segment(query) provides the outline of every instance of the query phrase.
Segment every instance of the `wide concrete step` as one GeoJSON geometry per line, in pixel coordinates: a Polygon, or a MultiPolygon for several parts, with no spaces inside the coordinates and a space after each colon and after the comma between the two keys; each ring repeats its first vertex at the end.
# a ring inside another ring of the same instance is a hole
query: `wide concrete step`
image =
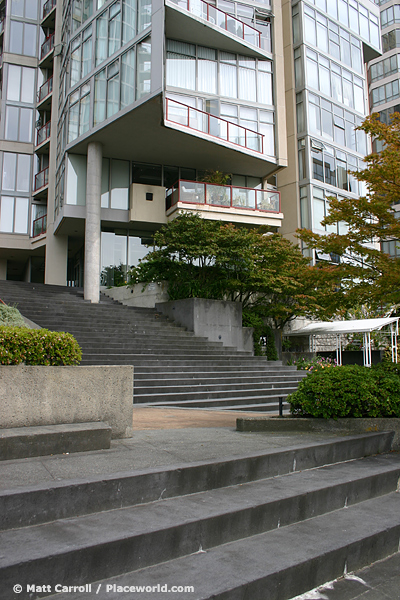
{"type": "Polygon", "coordinates": [[[157,399],[147,395],[134,394],[134,405],[143,404],[149,407],[182,408],[212,409],[252,410],[268,410],[274,412],[278,412],[279,402],[281,398],[285,400],[288,394],[293,392],[297,387],[286,388],[286,391],[279,390],[260,394],[248,394],[244,391],[240,395],[236,397],[230,394],[213,395],[207,394],[203,396],[199,393],[198,397],[184,398],[178,394],[167,394],[159,395],[157,399]]]}
{"type": "Polygon", "coordinates": [[[269,385],[291,383],[298,383],[302,378],[295,375],[262,375],[256,374],[252,376],[248,376],[248,374],[238,375],[237,373],[227,374],[216,377],[214,372],[207,375],[189,374],[184,374],[178,378],[172,378],[168,377],[169,374],[156,375],[151,378],[146,377],[142,374],[135,374],[135,389],[150,387],[152,388],[156,385],[161,385],[162,387],[183,386],[217,385],[230,386],[246,384],[264,384],[269,385]]]}
{"type": "MultiPolygon", "coordinates": [[[[23,586],[22,598],[38,598],[47,594],[40,591],[29,596],[26,586],[33,581],[44,581],[51,586],[62,581],[66,573],[74,573],[74,584],[81,584],[139,570],[156,570],[171,567],[178,581],[185,575],[180,562],[214,552],[221,557],[217,569],[230,562],[229,544],[238,544],[241,549],[249,548],[250,553],[241,553],[247,568],[262,547],[264,567],[266,554],[274,556],[268,548],[271,543],[276,551],[273,534],[281,531],[281,544],[286,544],[285,532],[294,524],[299,527],[299,536],[305,523],[315,520],[315,527],[321,537],[319,514],[326,517],[325,525],[330,531],[344,523],[346,527],[354,520],[361,522],[381,506],[384,516],[368,530],[366,522],[359,540],[368,540],[374,534],[374,543],[383,532],[388,551],[392,550],[394,537],[400,533],[400,495],[395,492],[400,472],[399,457],[384,456],[348,462],[291,474],[197,492],[187,495],[175,495],[167,499],[54,522],[7,531],[0,533],[0,544],[8,549],[6,555],[0,558],[0,574],[3,589],[8,590],[17,581],[23,586]],[[351,517],[340,516],[351,511],[351,517]]],[[[211,571],[203,570],[203,579],[210,579],[211,571]]],[[[248,581],[254,581],[254,571],[250,568],[248,581]]],[[[349,552],[353,542],[347,539],[346,547],[349,552]]],[[[291,553],[286,545],[285,551],[295,556],[294,545],[291,553]]],[[[250,595],[251,599],[266,597],[250,595]]],[[[230,585],[237,585],[234,577],[230,585]]],[[[107,597],[105,588],[101,597],[107,597]]],[[[293,544],[293,533],[289,537],[293,544]]],[[[325,531],[322,537],[326,541],[325,531]]]]}
{"type": "Polygon", "coordinates": [[[149,394],[153,395],[165,395],[194,393],[197,394],[211,393],[212,394],[220,392],[224,395],[232,397],[232,393],[237,394],[240,392],[253,394],[261,390],[266,393],[272,391],[276,393],[281,390],[296,389],[298,381],[294,380],[291,382],[266,382],[256,383],[252,382],[246,383],[241,381],[233,383],[222,383],[220,382],[212,383],[205,381],[196,385],[185,385],[179,382],[175,384],[170,385],[166,382],[162,385],[154,385],[144,386],[135,384],[134,388],[135,394],[145,395],[149,394]]]}
{"type": "MultiPolygon", "coordinates": [[[[239,599],[264,600],[269,599],[288,600],[307,591],[397,552],[400,532],[400,494],[393,492],[383,497],[365,501],[353,506],[340,509],[296,523],[213,547],[200,544],[197,551],[182,557],[111,578],[105,579],[104,572],[92,587],[97,599],[117,600],[125,586],[134,586],[132,592],[151,591],[152,600],[165,598],[165,590],[173,590],[181,593],[169,594],[174,599],[218,600],[239,599]]],[[[59,600],[81,600],[82,595],[78,594],[62,594],[50,597],[59,600]]]]}
{"type": "Polygon", "coordinates": [[[84,452],[110,448],[112,428],[104,423],[98,422],[94,423],[81,423],[12,428],[8,429],[1,429],[0,438],[0,461],[77,452],[84,452]]]}

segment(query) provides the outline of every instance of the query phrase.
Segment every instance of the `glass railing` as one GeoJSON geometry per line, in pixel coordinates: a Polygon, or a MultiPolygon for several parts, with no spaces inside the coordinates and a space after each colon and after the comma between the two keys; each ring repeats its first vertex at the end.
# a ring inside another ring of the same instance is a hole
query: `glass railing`
{"type": "Polygon", "coordinates": [[[5,22],[5,18],[4,16],[0,18],[0,35],[4,32],[5,22]]]}
{"type": "Polygon", "coordinates": [[[47,167],[35,175],[34,190],[35,191],[36,191],[42,188],[47,185],[48,185],[49,172],[49,168],[47,167]]]}
{"type": "Polygon", "coordinates": [[[36,145],[38,146],[46,141],[50,136],[51,123],[50,121],[47,123],[37,131],[37,143],[36,145]]]}
{"type": "Polygon", "coordinates": [[[41,53],[40,60],[42,60],[46,55],[50,53],[50,52],[54,47],[54,33],[49,36],[48,36],[44,42],[41,47],[41,53]]]}
{"type": "Polygon", "coordinates": [[[44,233],[46,233],[47,227],[47,215],[44,215],[34,220],[32,224],[32,237],[36,237],[44,233]]]}
{"type": "Polygon", "coordinates": [[[166,121],[187,127],[190,129],[207,134],[220,139],[256,152],[263,153],[263,134],[251,130],[221,118],[168,98],[166,98],[166,121]]]}
{"type": "Polygon", "coordinates": [[[214,184],[183,180],[179,180],[175,185],[168,189],[166,194],[167,210],[179,202],[192,204],[216,206],[229,208],[278,213],[280,212],[280,193],[276,191],[214,184]]]}
{"type": "Polygon", "coordinates": [[[40,88],[38,94],[38,101],[39,103],[53,91],[53,77],[50,77],[40,88]]]}
{"type": "Polygon", "coordinates": [[[178,6],[185,9],[192,14],[209,22],[255,46],[262,48],[261,34],[258,30],[229,14],[202,0],[171,0],[178,6]]]}
{"type": "Polygon", "coordinates": [[[42,19],[44,19],[52,10],[56,5],[57,0],[47,0],[43,7],[43,12],[42,19]]]}

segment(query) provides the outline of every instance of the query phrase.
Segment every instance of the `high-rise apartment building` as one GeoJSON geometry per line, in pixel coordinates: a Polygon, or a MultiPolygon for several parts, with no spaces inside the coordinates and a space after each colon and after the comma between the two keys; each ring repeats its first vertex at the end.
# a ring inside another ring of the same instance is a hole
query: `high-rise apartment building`
{"type": "Polygon", "coordinates": [[[320,231],[320,221],[329,209],[326,197],[333,194],[358,194],[358,184],[346,171],[357,167],[367,150],[365,135],[354,131],[369,109],[364,63],[380,55],[379,7],[368,0],[314,0],[295,2],[284,0],[215,0],[6,0],[1,1],[2,89],[0,132],[0,277],[85,286],[85,296],[96,302],[100,282],[111,283],[114,268],[123,272],[145,255],[154,231],[183,210],[194,210],[206,217],[251,226],[264,224],[291,237],[298,226],[310,226],[320,231]],[[220,186],[202,182],[206,170],[231,173],[230,185],[220,186]]]}
{"type": "MultiPolygon", "coordinates": [[[[380,15],[382,38],[382,56],[370,63],[368,71],[369,75],[370,100],[371,112],[378,112],[381,122],[389,123],[392,112],[400,112],[400,88],[399,84],[400,60],[400,4],[392,0],[378,0],[380,7],[380,15]]],[[[382,250],[392,256],[400,257],[400,248],[397,241],[391,240],[382,243],[382,250]]],[[[379,142],[375,142],[374,150],[378,151],[381,149],[379,142]]],[[[393,208],[400,214],[400,203],[393,208]]]]}
{"type": "Polygon", "coordinates": [[[105,284],[113,266],[125,269],[145,254],[154,230],[176,216],[180,209],[194,210],[210,218],[252,225],[266,224],[276,229],[281,225],[280,197],[270,178],[281,167],[287,165],[286,119],[283,80],[282,16],[280,3],[219,0],[216,5],[197,0],[11,0],[3,1],[3,41],[1,134],[0,277],[86,286],[86,296],[95,301],[101,276],[105,284]],[[230,184],[221,187],[199,181],[204,172],[217,170],[232,174],[230,184]]]}
{"type": "MultiPolygon", "coordinates": [[[[285,82],[289,157],[289,167],[278,174],[278,188],[281,192],[284,217],[282,232],[293,239],[297,228],[306,227],[316,232],[333,231],[333,226],[325,229],[320,223],[329,211],[329,196],[344,196],[351,197],[363,193],[362,185],[347,172],[363,167],[362,159],[368,151],[365,133],[354,130],[363,120],[369,111],[366,63],[380,55],[379,7],[368,0],[305,0],[298,2],[283,2],[285,61],[285,82]]],[[[346,225],[339,226],[339,232],[345,231],[346,225]]],[[[316,260],[334,258],[314,256],[316,260]]]]}

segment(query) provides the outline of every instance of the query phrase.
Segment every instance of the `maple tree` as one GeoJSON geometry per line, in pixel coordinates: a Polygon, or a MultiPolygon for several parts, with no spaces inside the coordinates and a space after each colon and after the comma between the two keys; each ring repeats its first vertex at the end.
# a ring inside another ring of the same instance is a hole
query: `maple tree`
{"type": "Polygon", "coordinates": [[[306,247],[328,254],[340,256],[340,263],[336,264],[320,262],[314,269],[316,287],[322,291],[325,285],[329,290],[325,302],[325,313],[332,315],[345,311],[354,306],[365,303],[374,308],[398,304],[400,300],[400,261],[381,250],[381,242],[400,239],[400,225],[399,214],[394,208],[396,204],[400,204],[400,114],[394,113],[389,123],[384,123],[379,120],[379,114],[375,113],[366,118],[360,128],[384,146],[380,152],[374,152],[364,158],[366,168],[357,172],[350,172],[360,181],[366,182],[367,194],[358,198],[329,198],[330,204],[329,216],[322,221],[323,225],[347,224],[345,233],[332,233],[320,235],[306,229],[299,230],[298,235],[306,247]]]}
{"type": "Polygon", "coordinates": [[[272,322],[275,328],[279,328],[296,316],[311,314],[318,309],[314,293],[314,286],[308,259],[303,256],[299,248],[279,234],[235,226],[229,223],[201,218],[198,214],[183,213],[156,233],[154,239],[156,249],[148,254],[138,266],[131,271],[132,283],[167,280],[169,297],[173,300],[193,297],[241,301],[244,309],[255,311],[272,322]]]}

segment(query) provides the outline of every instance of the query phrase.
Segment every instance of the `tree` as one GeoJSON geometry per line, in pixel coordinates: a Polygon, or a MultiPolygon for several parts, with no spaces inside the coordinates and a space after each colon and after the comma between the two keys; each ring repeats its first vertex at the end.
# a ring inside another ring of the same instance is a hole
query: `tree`
{"type": "Polygon", "coordinates": [[[132,281],[147,283],[154,281],[167,280],[170,300],[195,297],[240,301],[245,309],[255,311],[262,317],[271,321],[277,329],[296,316],[311,314],[318,308],[308,259],[303,257],[299,248],[278,234],[236,227],[231,224],[201,218],[198,214],[183,213],[155,234],[155,248],[131,273],[132,281]]]}
{"type": "Polygon", "coordinates": [[[319,235],[305,229],[299,230],[298,235],[308,248],[315,249],[327,254],[337,254],[340,258],[340,265],[318,263],[314,270],[316,285],[321,289],[327,284],[332,291],[336,286],[337,291],[336,296],[330,295],[325,305],[326,312],[332,314],[346,310],[353,306],[365,303],[372,307],[400,303],[400,262],[382,251],[380,246],[381,242],[392,240],[400,240],[400,219],[392,206],[400,203],[400,115],[395,112],[389,124],[380,122],[379,115],[375,113],[367,118],[359,128],[383,144],[383,150],[378,153],[372,153],[365,158],[366,168],[358,172],[350,172],[360,181],[366,182],[367,194],[357,199],[349,198],[330,198],[330,213],[324,220],[323,225],[341,225],[347,232],[319,235]]]}

